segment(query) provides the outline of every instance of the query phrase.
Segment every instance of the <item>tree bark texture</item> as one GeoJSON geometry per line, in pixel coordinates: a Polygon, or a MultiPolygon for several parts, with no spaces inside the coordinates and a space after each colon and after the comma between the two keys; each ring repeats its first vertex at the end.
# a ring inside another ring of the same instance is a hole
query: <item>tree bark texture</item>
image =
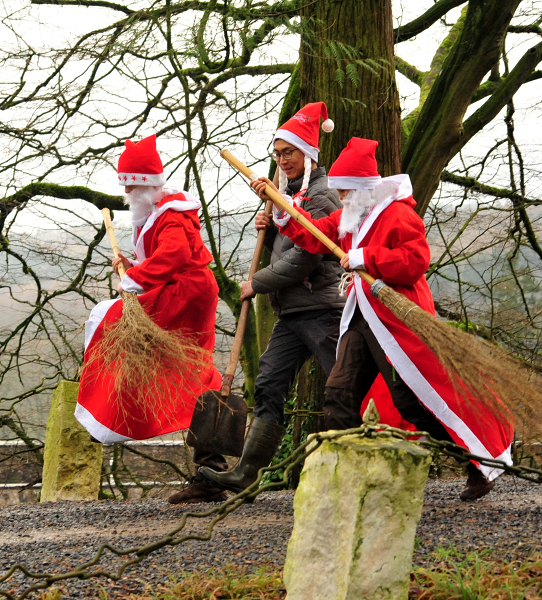
{"type": "Polygon", "coordinates": [[[402,170],[409,174],[413,183],[418,212],[423,216],[439,184],[441,172],[449,161],[464,145],[468,140],[465,134],[463,119],[471,103],[472,96],[478,89],[484,77],[499,61],[506,31],[520,0],[470,0],[461,32],[443,63],[441,71],[432,86],[409,136],[403,151],[402,170]]]}
{"type": "Polygon", "coordinates": [[[323,101],[327,103],[329,116],[335,123],[335,130],[330,134],[322,133],[320,137],[321,160],[328,168],[353,136],[377,140],[379,144],[376,155],[381,176],[388,176],[400,172],[400,105],[395,79],[394,54],[391,0],[318,0],[307,4],[301,13],[309,30],[302,35],[300,54],[301,76],[301,106],[308,102],[323,101]],[[362,64],[356,66],[359,77],[357,85],[351,79],[347,69],[353,69],[354,61],[343,53],[338,61],[330,50],[330,43],[339,42],[355,49],[355,59],[368,59],[379,61],[384,68],[373,70],[362,64]],[[337,69],[341,69],[346,75],[342,84],[337,79],[337,69]]]}

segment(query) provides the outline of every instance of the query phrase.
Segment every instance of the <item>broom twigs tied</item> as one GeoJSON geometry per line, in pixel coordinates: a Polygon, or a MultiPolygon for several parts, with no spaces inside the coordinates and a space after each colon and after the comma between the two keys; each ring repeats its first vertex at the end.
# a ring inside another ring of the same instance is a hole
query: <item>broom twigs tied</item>
{"type": "MultiPolygon", "coordinates": [[[[510,420],[508,409],[528,427],[530,436],[542,432],[542,423],[538,416],[542,407],[542,386],[536,375],[528,371],[515,359],[499,347],[484,340],[441,321],[381,281],[376,280],[363,270],[355,269],[356,273],[370,285],[372,294],[425,343],[446,371],[458,394],[471,401],[464,403],[465,409],[471,412],[476,410],[475,401],[480,401],[493,412],[501,415],[506,422],[510,420]]],[[[286,212],[337,256],[341,259],[346,253],[287,202],[281,195],[267,185],[264,192],[277,206],[286,212]]],[[[254,173],[227,150],[222,150],[221,157],[250,180],[254,179],[254,173]]]]}

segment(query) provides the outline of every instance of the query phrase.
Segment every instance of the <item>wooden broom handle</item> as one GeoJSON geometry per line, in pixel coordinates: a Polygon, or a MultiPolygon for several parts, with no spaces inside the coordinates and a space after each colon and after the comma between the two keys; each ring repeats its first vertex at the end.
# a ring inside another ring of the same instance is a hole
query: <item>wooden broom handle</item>
{"type": "MultiPolygon", "coordinates": [[[[251,298],[247,298],[242,303],[237,325],[236,333],[234,339],[231,350],[228,364],[223,376],[221,395],[223,398],[227,398],[231,392],[233,380],[241,352],[251,302],[251,298]]],[[[254,274],[258,271],[261,255],[263,249],[266,230],[262,229],[258,233],[255,249],[249,271],[248,281],[252,280],[254,274]]],[[[264,209],[266,213],[270,214],[272,209],[272,201],[268,201],[264,209]]]]}
{"type": "MultiPolygon", "coordinates": [[[[115,258],[118,258],[120,252],[115,235],[114,230],[111,219],[110,212],[109,208],[103,208],[102,211],[103,219],[106,227],[106,231],[108,235],[110,242],[115,258]]],[[[126,272],[124,266],[121,261],[118,266],[118,272],[121,282],[126,272]]]]}
{"type": "MultiPolygon", "coordinates": [[[[265,192],[270,199],[279,207],[284,210],[301,225],[328,248],[334,254],[340,258],[344,257],[346,253],[302,215],[292,206],[278,193],[266,184],[265,192]]],[[[236,158],[227,150],[222,150],[220,154],[230,165],[247,177],[251,181],[257,178],[253,171],[236,158]]],[[[355,269],[356,273],[370,285],[374,283],[375,279],[361,269],[355,269]]]]}

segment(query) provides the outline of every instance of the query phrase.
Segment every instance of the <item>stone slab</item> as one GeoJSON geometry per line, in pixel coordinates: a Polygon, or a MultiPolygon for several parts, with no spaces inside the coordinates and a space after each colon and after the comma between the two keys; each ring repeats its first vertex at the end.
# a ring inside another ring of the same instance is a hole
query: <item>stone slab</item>
{"type": "Polygon", "coordinates": [[[416,528],[421,515],[424,489],[431,461],[430,453],[412,443],[394,438],[372,439],[351,435],[334,440],[327,440],[306,459],[294,501],[294,528],[288,547],[284,575],[288,600],[407,600],[416,528]]]}
{"type": "Polygon", "coordinates": [[[52,404],[47,423],[41,496],[40,502],[67,500],[79,501],[84,500],[94,500],[98,498],[103,457],[103,445],[90,442],[90,435],[76,420],[74,416],[78,392],[77,382],[62,381],[57,386],[53,394],[52,404]]]}

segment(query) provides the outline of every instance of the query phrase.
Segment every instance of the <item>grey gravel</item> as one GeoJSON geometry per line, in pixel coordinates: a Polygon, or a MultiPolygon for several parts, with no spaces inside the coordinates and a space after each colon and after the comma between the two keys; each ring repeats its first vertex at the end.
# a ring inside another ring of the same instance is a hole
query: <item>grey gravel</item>
{"type": "MultiPolygon", "coordinates": [[[[0,572],[4,572],[14,563],[21,562],[32,570],[51,572],[69,571],[92,557],[100,544],[108,542],[118,548],[137,547],[158,539],[176,526],[184,511],[206,511],[209,504],[172,506],[160,498],[139,501],[62,502],[39,505],[26,505],[0,507],[0,572]]],[[[211,541],[190,541],[175,547],[167,547],[151,555],[141,564],[130,569],[120,582],[112,582],[102,577],[88,581],[72,580],[57,585],[63,592],[65,598],[99,598],[100,588],[106,589],[108,599],[128,598],[130,592],[140,592],[146,584],[154,587],[168,580],[168,575],[187,570],[205,571],[229,564],[253,568],[263,565],[282,566],[293,523],[293,492],[262,493],[252,505],[244,505],[218,525],[211,541]]],[[[430,567],[438,559],[434,551],[439,547],[453,546],[460,551],[488,551],[504,558],[525,557],[534,551],[542,551],[542,487],[506,476],[499,479],[493,492],[478,502],[464,503],[457,500],[464,481],[459,479],[432,480],[427,484],[423,514],[418,528],[414,563],[430,567]]],[[[108,552],[102,559],[99,567],[110,569],[121,563],[108,552]]],[[[192,532],[203,532],[201,519],[190,519],[188,529],[192,532]]],[[[12,589],[20,585],[21,577],[17,576],[2,588],[12,589]]]]}

